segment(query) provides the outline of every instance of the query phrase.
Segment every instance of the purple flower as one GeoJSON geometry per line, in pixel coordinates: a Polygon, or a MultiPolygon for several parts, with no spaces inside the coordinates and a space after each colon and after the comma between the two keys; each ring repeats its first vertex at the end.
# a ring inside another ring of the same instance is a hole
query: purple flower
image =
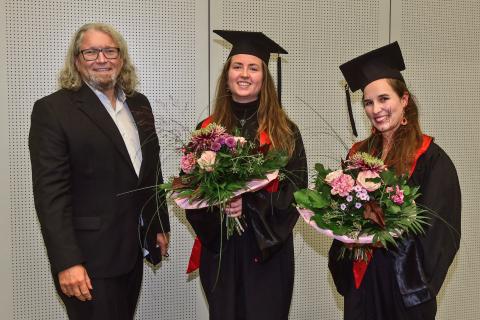
{"type": "Polygon", "coordinates": [[[369,201],[370,199],[369,195],[365,193],[366,194],[361,194],[359,198],[364,201],[369,201]]]}
{"type": "Polygon", "coordinates": [[[222,145],[220,143],[216,142],[214,142],[213,144],[212,142],[211,149],[211,150],[217,152],[221,149],[222,145]]]}
{"type": "Polygon", "coordinates": [[[353,189],[356,193],[357,191],[357,193],[362,191],[364,189],[359,185],[355,185],[353,189]]]}
{"type": "Polygon", "coordinates": [[[347,202],[351,202],[353,199],[352,195],[348,195],[346,198],[347,202]]]}
{"type": "Polygon", "coordinates": [[[210,150],[211,146],[216,140],[218,138],[222,136],[226,135],[225,128],[214,123],[210,123],[206,128],[199,129],[193,132],[191,139],[187,146],[187,149],[197,153],[208,150],[210,150]]]}
{"type": "Polygon", "coordinates": [[[227,147],[231,149],[236,147],[236,141],[234,137],[230,136],[225,139],[225,145],[227,145],[227,147]]]}
{"type": "Polygon", "coordinates": [[[355,207],[356,209],[360,209],[362,206],[362,204],[358,202],[356,204],[355,202],[355,207]]]}
{"type": "Polygon", "coordinates": [[[340,205],[340,209],[344,211],[347,207],[346,204],[343,203],[340,205]]]}
{"type": "Polygon", "coordinates": [[[219,136],[219,137],[215,139],[214,143],[219,143],[221,145],[225,144],[225,138],[223,136],[219,136]]]}

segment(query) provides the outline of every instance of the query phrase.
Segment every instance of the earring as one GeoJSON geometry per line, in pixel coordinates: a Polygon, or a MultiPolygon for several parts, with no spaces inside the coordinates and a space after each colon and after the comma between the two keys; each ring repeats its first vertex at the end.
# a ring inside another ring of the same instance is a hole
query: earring
{"type": "Polygon", "coordinates": [[[406,117],[404,116],[402,120],[401,121],[401,125],[405,126],[406,125],[408,124],[408,121],[406,117]]]}

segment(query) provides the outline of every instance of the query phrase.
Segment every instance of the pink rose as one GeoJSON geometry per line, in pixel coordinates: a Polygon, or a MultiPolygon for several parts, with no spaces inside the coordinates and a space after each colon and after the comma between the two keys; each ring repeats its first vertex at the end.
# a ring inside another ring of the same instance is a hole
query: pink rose
{"type": "Polygon", "coordinates": [[[188,174],[192,173],[195,167],[196,163],[196,159],[194,154],[193,153],[189,153],[187,154],[182,156],[181,159],[181,168],[184,173],[188,174]]]}
{"type": "Polygon", "coordinates": [[[371,179],[380,177],[378,173],[374,171],[366,170],[367,171],[362,171],[358,173],[357,180],[357,184],[364,188],[365,189],[369,192],[371,192],[377,190],[381,185],[381,183],[376,183],[371,181],[367,181],[367,179],[371,179]]]}
{"type": "Polygon", "coordinates": [[[202,170],[203,169],[208,172],[212,172],[214,169],[216,154],[214,151],[204,151],[201,156],[197,161],[197,162],[202,170]]]}
{"type": "Polygon", "coordinates": [[[337,170],[330,173],[326,176],[324,181],[328,184],[331,185],[334,180],[340,177],[343,173],[343,171],[341,170],[337,170]]]}
{"type": "Polygon", "coordinates": [[[355,183],[354,179],[349,175],[345,174],[342,173],[341,175],[331,181],[330,185],[332,186],[331,193],[333,195],[338,194],[343,197],[345,197],[349,195],[353,188],[355,183]]]}

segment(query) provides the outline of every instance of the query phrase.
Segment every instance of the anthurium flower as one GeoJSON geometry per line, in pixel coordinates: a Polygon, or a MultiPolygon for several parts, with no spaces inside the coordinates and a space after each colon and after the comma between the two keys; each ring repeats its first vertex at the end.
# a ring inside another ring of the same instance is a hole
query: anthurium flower
{"type": "Polygon", "coordinates": [[[379,182],[368,181],[368,179],[372,179],[380,177],[378,173],[374,171],[368,170],[364,171],[362,171],[358,173],[357,180],[357,184],[359,185],[365,189],[369,192],[372,192],[378,189],[381,185],[381,183],[379,182]]]}

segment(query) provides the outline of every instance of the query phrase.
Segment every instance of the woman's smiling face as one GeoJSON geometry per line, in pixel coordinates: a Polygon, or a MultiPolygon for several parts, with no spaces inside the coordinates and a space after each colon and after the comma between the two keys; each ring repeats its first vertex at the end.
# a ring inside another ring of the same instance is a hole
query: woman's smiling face
{"type": "Polygon", "coordinates": [[[364,94],[363,102],[365,111],[372,125],[382,134],[392,134],[401,124],[404,114],[404,109],[407,105],[409,96],[408,93],[404,93],[401,97],[396,93],[388,81],[388,79],[379,79],[368,84],[363,90],[364,94]]]}
{"type": "Polygon", "coordinates": [[[231,57],[230,65],[228,71],[228,78],[227,83],[232,95],[233,100],[240,103],[246,103],[254,101],[258,98],[262,86],[263,78],[263,73],[262,60],[255,56],[247,54],[238,54],[231,57]]]}

